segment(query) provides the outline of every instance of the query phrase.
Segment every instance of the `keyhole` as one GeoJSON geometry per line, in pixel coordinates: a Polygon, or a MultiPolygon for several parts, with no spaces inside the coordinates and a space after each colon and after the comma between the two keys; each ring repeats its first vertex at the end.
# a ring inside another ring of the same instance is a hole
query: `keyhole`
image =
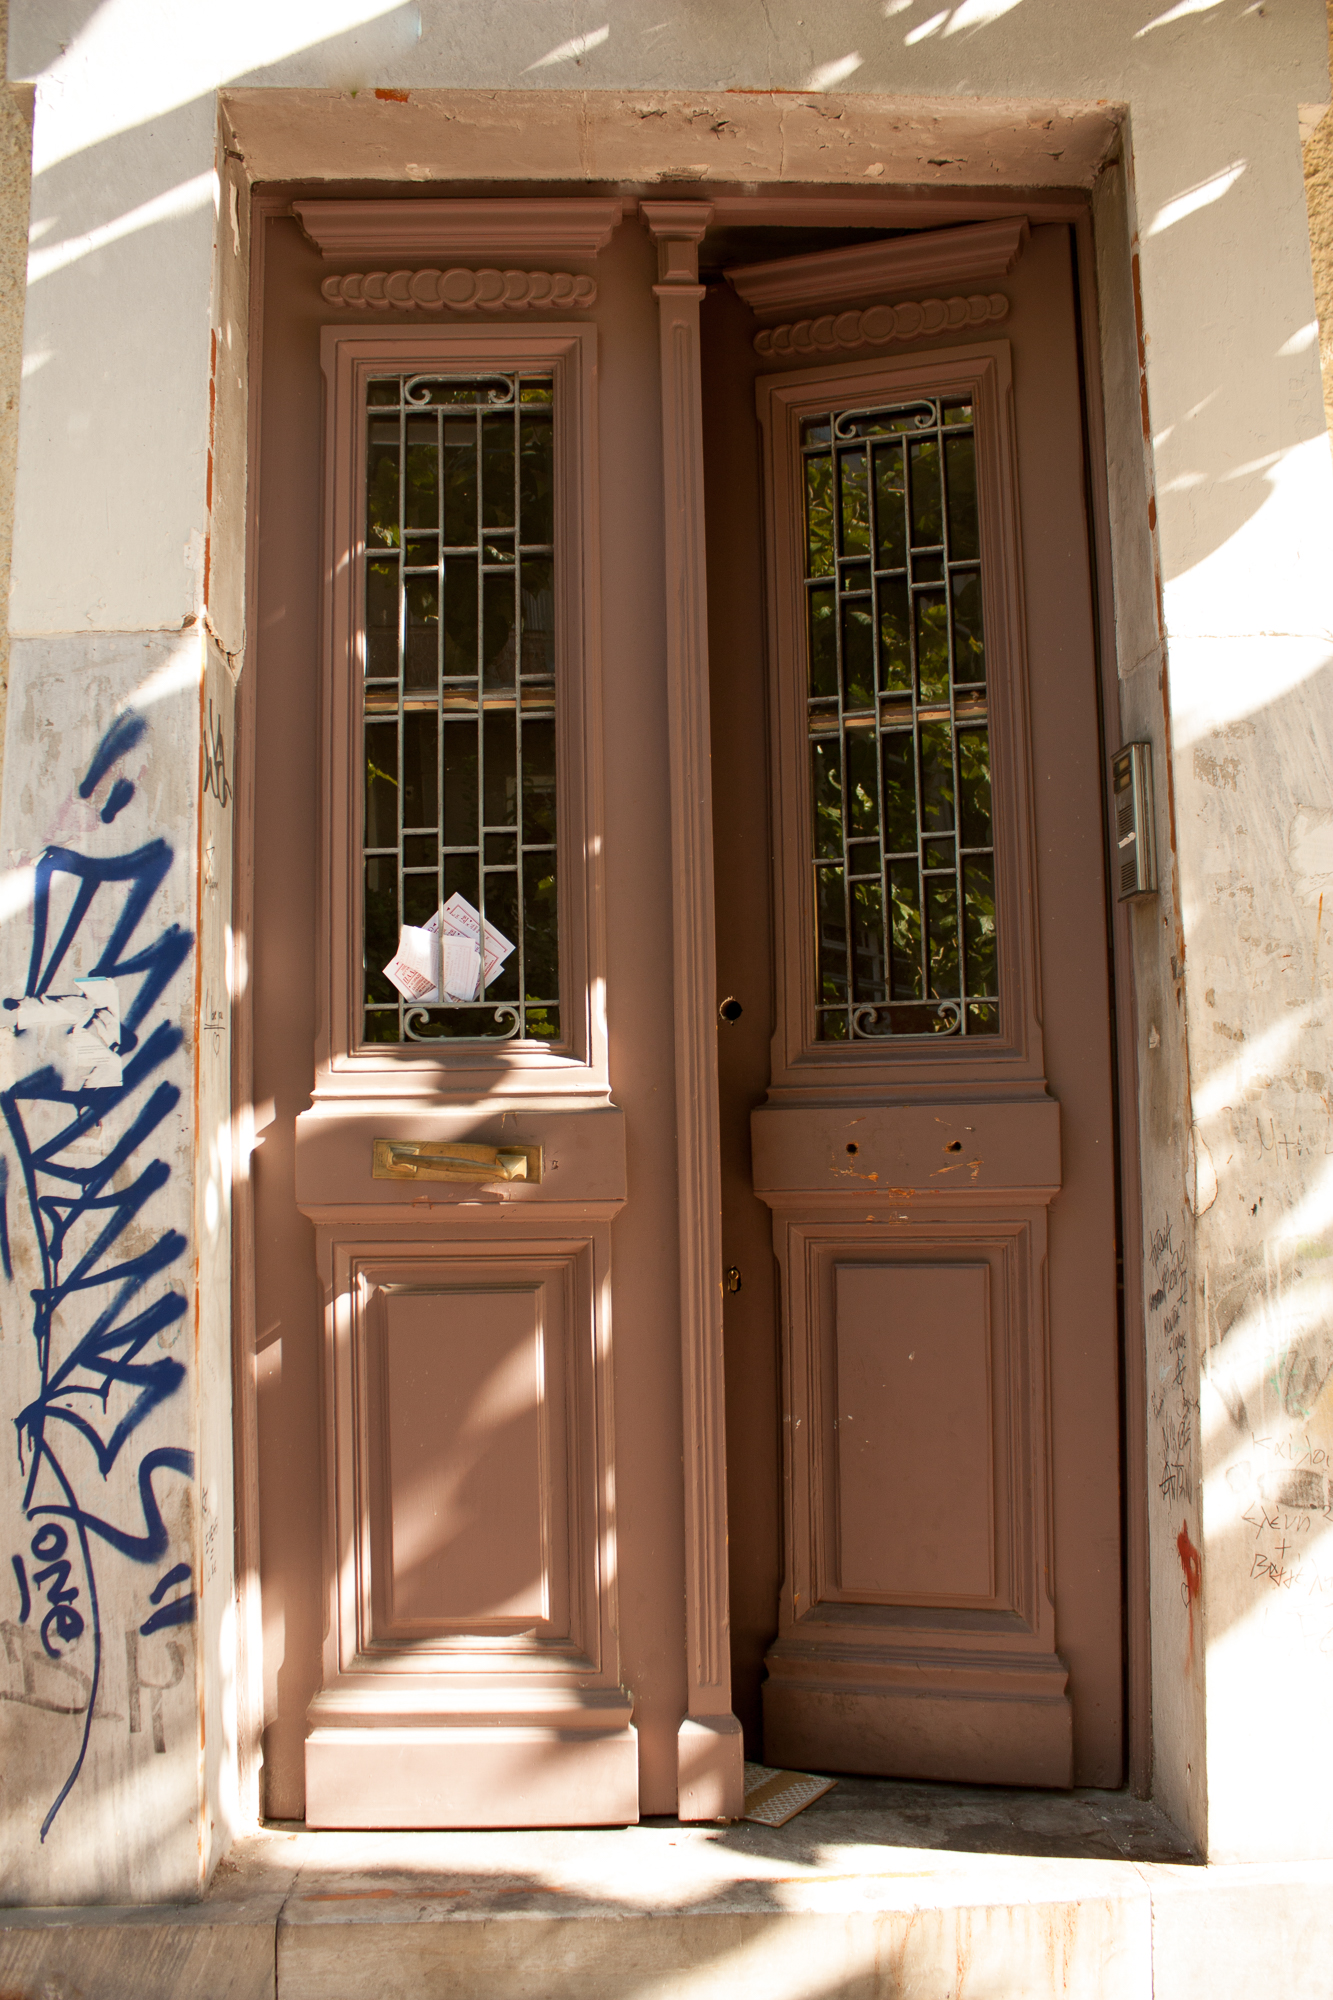
{"type": "Polygon", "coordinates": [[[720,1003],[719,1010],[719,1015],[722,1021],[727,1024],[733,1024],[741,1018],[743,1011],[742,1003],[733,996],[729,996],[720,1003]]]}
{"type": "Polygon", "coordinates": [[[739,1293],[742,1283],[741,1273],[738,1267],[733,1266],[728,1268],[726,1275],[726,1288],[729,1294],[739,1293]]]}
{"type": "Polygon", "coordinates": [[[856,1155],[859,1151],[859,1145],[855,1142],[848,1142],[846,1148],[848,1155],[856,1155]]]}
{"type": "Polygon", "coordinates": [[[955,1140],[947,1144],[946,1150],[952,1153],[962,1150],[960,1141],[955,1140]]]}

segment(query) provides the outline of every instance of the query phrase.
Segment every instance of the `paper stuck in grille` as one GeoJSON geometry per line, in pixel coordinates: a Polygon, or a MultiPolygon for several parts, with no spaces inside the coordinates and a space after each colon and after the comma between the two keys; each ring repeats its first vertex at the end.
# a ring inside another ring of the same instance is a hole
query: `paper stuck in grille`
{"type": "Polygon", "coordinates": [[[483,939],[483,921],[479,912],[467,899],[457,892],[422,927],[402,925],[396,954],[382,971],[403,997],[422,1007],[441,1004],[441,985],[445,1002],[463,1002],[479,999],[517,947],[487,920],[484,926],[484,977],[478,982],[483,960],[478,941],[483,939]]]}

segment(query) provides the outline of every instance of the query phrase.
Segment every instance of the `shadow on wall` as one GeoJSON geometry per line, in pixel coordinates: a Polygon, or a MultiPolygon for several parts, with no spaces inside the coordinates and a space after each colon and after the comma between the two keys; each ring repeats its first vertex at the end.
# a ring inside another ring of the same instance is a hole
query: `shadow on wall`
{"type": "MultiPolygon", "coordinates": [[[[1236,58],[1266,59],[1271,31],[1242,0],[1192,0],[1165,10],[1148,0],[1127,8],[1087,56],[1065,0],[969,0],[937,10],[926,0],[890,0],[868,20],[862,6],[845,4],[808,23],[695,4],[678,5],[666,20],[643,0],[566,42],[551,43],[548,21],[517,5],[504,30],[459,41],[450,9],[377,0],[298,0],[279,9],[249,3],[182,17],[174,40],[149,0],[71,0],[67,6],[26,8],[14,25],[11,72],[37,79],[27,379],[55,365],[71,328],[95,322],[98,353],[64,383],[59,418],[70,454],[87,462],[90,492],[67,491],[60,529],[75,559],[82,534],[107,535],[100,469],[112,459],[132,465],[143,425],[189,410],[208,327],[154,312],[124,325],[123,297],[167,303],[163,277],[208,255],[198,222],[215,203],[216,90],[226,85],[335,88],[416,87],[776,89],[803,93],[841,123],[837,91],[907,94],[1071,95],[1071,79],[1086,74],[1086,97],[1103,99],[1113,84],[1148,104],[1164,58],[1193,65],[1197,109],[1175,106],[1177,174],[1169,186],[1142,188],[1144,241],[1215,288],[1235,242],[1234,210],[1270,197],[1243,153],[1244,133],[1215,107],[1235,95],[1236,58]],[[96,453],[92,425],[124,425],[123,452],[96,453]],[[100,403],[90,385],[113,379],[121,390],[112,408],[100,403]],[[104,286],[115,291],[106,317],[88,309],[104,286]]],[[[1290,475],[1289,454],[1315,435],[1314,415],[1301,391],[1316,333],[1302,298],[1271,353],[1245,354],[1244,274],[1236,272],[1237,306],[1225,339],[1201,327],[1188,382],[1154,380],[1152,409],[1160,496],[1182,495],[1163,543],[1167,579],[1220,550],[1290,475]],[[1230,390],[1247,365],[1278,370],[1263,386],[1265,452],[1247,453],[1230,390]]],[[[189,438],[185,464],[163,481],[161,513],[129,511],[124,557],[134,561],[130,536],[179,538],[178,478],[197,476],[203,445],[189,438]]],[[[198,611],[200,550],[182,551],[183,616],[198,611]]],[[[1145,302],[1153,312],[1152,258],[1145,258],[1145,302]]],[[[85,614],[94,627],[107,622],[92,601],[85,614]]]]}
{"type": "MultiPolygon", "coordinates": [[[[1333,113],[1327,111],[1303,145],[1304,170],[1314,272],[1316,311],[1319,328],[1326,422],[1333,436],[1333,113]]],[[[1333,64],[1333,0],[1327,0],[1331,64],[1333,64]]],[[[1333,86],[1326,95],[1333,96],[1333,86]]]]}

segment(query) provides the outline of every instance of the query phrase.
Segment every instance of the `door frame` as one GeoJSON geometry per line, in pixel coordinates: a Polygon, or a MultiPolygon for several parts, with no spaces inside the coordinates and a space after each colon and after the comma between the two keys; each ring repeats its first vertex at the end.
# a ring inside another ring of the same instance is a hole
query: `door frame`
{"type": "MultiPolygon", "coordinates": [[[[1150,1797],[1153,1779],[1149,1561],[1147,1356],[1143,1280],[1142,1155],[1131,905],[1116,898],[1111,856],[1109,806],[1103,796],[1103,829],[1112,1013],[1111,1037],[1117,1240],[1120,1253],[1119,1313],[1121,1345],[1122,1569],[1125,1599],[1126,1784],[1137,1797],[1150,1797]]],[[[1115,618],[1113,543],[1100,289],[1092,202],[1088,199],[1071,218],[1074,261],[1073,294],[1081,376],[1086,507],[1103,783],[1109,768],[1109,756],[1124,737],[1115,618]]],[[[1141,323],[1133,328],[1141,384],[1145,364],[1141,323]]],[[[1140,317],[1136,249],[1132,254],[1134,317],[1140,317]]],[[[1162,630],[1160,581],[1158,577],[1155,607],[1159,638],[1162,630]]],[[[1141,404],[1147,438],[1146,389],[1141,404]]]]}
{"type": "MultiPolygon", "coordinates": [[[[715,220],[847,226],[850,212],[875,227],[906,228],[1019,214],[1071,226],[1083,396],[1083,443],[1098,674],[1099,723],[1104,754],[1121,734],[1113,581],[1117,543],[1110,496],[1098,261],[1099,231],[1108,238],[1105,255],[1120,255],[1114,221],[1094,227],[1093,200],[1086,192],[1020,187],[1008,192],[837,187],[811,179],[794,192],[759,194],[695,183],[680,193],[691,204],[711,200],[715,220]]],[[[1112,1005],[1122,1368],[1121,1412],[1127,1784],[1146,1797],[1152,1780],[1149,1621],[1147,1399],[1142,1274],[1142,1188],[1131,920],[1127,906],[1112,899],[1108,854],[1107,899],[1112,1005]]],[[[239,979],[233,999],[233,1187],[232,1191],[233,1389],[237,1583],[237,1719],[242,1811],[258,1818],[264,1699],[259,1567],[258,1445],[254,1219],[248,1164],[257,1133],[253,1098],[253,1006],[249,983],[239,979]]],[[[238,448],[219,476],[230,480],[236,515],[244,514],[246,603],[256,604],[262,341],[264,298],[263,224],[310,191],[308,182],[250,187],[247,235],[251,254],[247,352],[248,400],[245,464],[238,448]]],[[[247,643],[241,664],[236,720],[233,938],[239,965],[252,949],[254,912],[254,762],[256,701],[253,643],[247,643]]],[[[542,182],[505,183],[500,134],[495,146],[478,153],[474,181],[433,185],[432,195],[520,194],[537,205],[542,182]]],[[[686,1544],[691,1583],[726,1620],[726,1568],[708,1534],[695,1533],[686,1544]]],[[[700,1382],[695,1409],[686,1416],[700,1439],[721,1437],[720,1367],[700,1382]]],[[[565,92],[550,92],[536,100],[552,141],[569,116],[565,92]]],[[[401,183],[364,181],[320,187],[322,192],[391,199],[401,183]]],[[[550,191],[606,192],[604,182],[564,180],[550,191]]],[[[1108,318],[1108,336],[1121,346],[1136,333],[1108,318]]],[[[696,585],[702,578],[702,541],[693,560],[696,585]]],[[[287,93],[265,91],[275,114],[287,93]]],[[[830,180],[847,169],[835,160],[828,165],[830,180]]]]}

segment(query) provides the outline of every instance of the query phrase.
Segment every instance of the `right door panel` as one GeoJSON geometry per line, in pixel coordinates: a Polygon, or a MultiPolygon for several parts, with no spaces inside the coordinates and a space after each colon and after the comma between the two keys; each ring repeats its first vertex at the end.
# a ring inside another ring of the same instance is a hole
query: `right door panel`
{"type": "Polygon", "coordinates": [[[931,322],[925,308],[826,317],[816,338],[760,328],[756,345],[770,357],[814,347],[809,364],[758,376],[766,522],[774,928],[774,1029],[767,1097],[752,1113],[753,1190],[770,1209],[779,1271],[785,1549],[777,1634],[765,1657],[764,1757],[805,1767],[1027,1784],[1118,1783],[1122,1775],[1116,1257],[1101,769],[1069,233],[1037,227],[1004,286],[937,341],[871,354],[865,333],[931,322]],[[860,337],[846,361],[830,358],[840,335],[860,337]]]}

